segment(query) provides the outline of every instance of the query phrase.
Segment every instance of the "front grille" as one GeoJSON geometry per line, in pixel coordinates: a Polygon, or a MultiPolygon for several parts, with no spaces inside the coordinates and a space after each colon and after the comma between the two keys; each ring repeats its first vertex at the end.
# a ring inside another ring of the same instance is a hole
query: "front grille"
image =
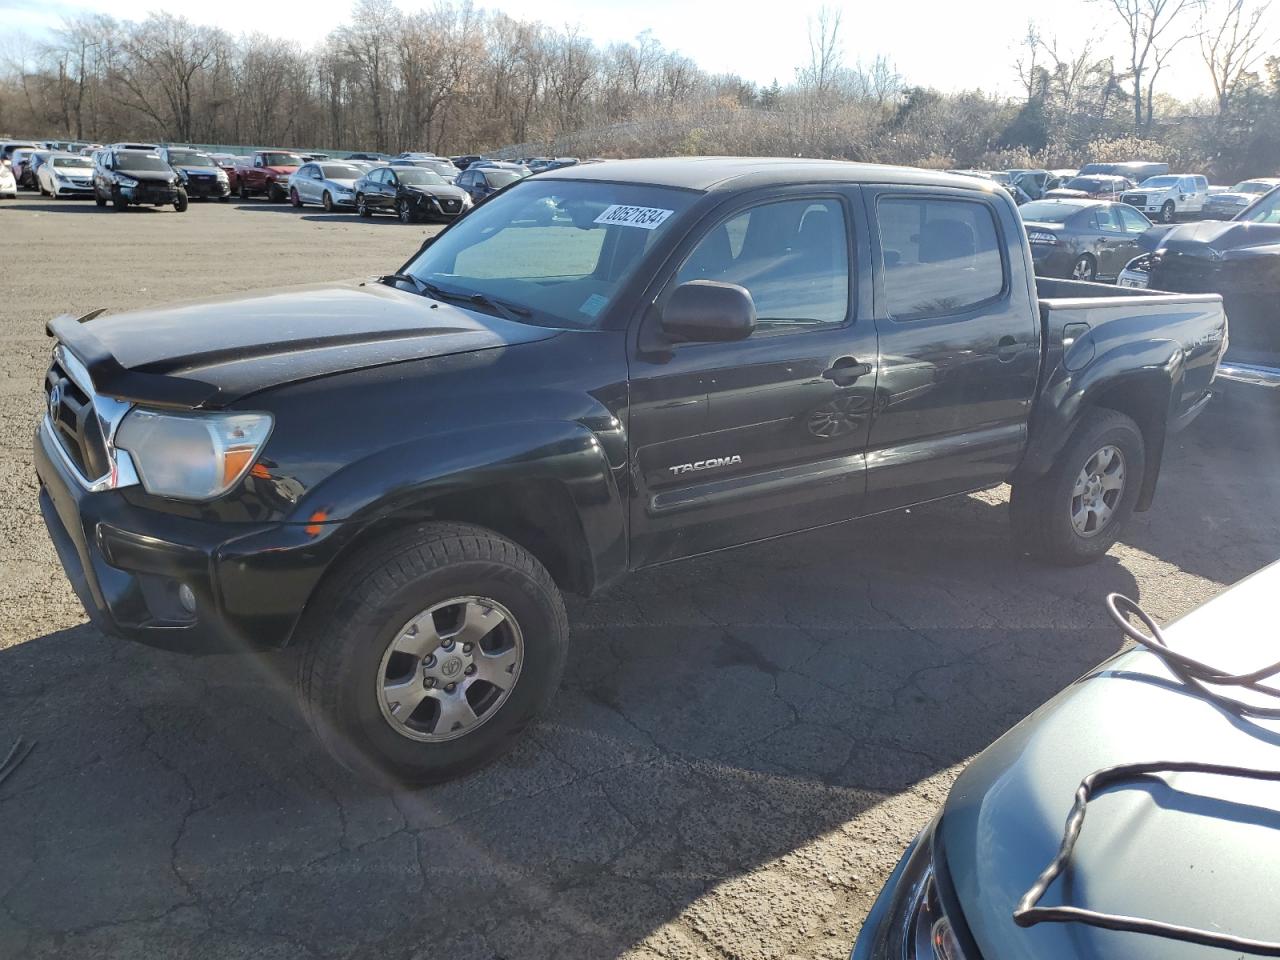
{"type": "Polygon", "coordinates": [[[460,201],[453,199],[442,199],[440,202],[443,209],[447,212],[453,212],[457,211],[460,205],[460,201]]]}
{"type": "Polygon", "coordinates": [[[45,390],[46,408],[57,438],[68,457],[86,479],[95,480],[109,474],[110,466],[105,438],[102,432],[102,425],[94,409],[92,397],[70,377],[64,366],[56,358],[46,375],[45,390]]]}
{"type": "Polygon", "coordinates": [[[1122,198],[1123,202],[1136,206],[1140,206],[1145,205],[1147,197],[1143,194],[1125,194],[1122,198]]]}

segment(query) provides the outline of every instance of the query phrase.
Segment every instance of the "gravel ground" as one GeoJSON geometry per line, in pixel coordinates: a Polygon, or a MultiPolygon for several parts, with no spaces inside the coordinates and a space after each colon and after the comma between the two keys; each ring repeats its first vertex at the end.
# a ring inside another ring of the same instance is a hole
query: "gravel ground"
{"type": "Polygon", "coordinates": [[[1119,646],[1100,605],[1106,591],[1123,590],[1163,621],[1185,612],[1280,554],[1276,405],[1245,391],[1225,396],[1169,449],[1157,505],[1103,561],[1086,569],[1050,570],[1018,558],[1007,545],[1006,490],[975,496],[640,575],[594,601],[570,603],[574,650],[556,707],[513,756],[468,779],[428,791],[392,793],[353,781],[317,750],[291,704],[288,657],[190,659],[108,640],[86,625],[39,521],[29,446],[50,346],[42,326],[53,314],[134,307],[265,286],[386,272],[398,266],[432,228],[253,204],[193,204],[190,212],[100,212],[91,204],[25,200],[0,202],[0,237],[4,237],[0,449],[0,755],[18,735],[38,741],[33,754],[0,789],[0,957],[379,957],[398,958],[844,958],[878,889],[910,837],[929,820],[962,764],[1030,710],[1119,646]]]}

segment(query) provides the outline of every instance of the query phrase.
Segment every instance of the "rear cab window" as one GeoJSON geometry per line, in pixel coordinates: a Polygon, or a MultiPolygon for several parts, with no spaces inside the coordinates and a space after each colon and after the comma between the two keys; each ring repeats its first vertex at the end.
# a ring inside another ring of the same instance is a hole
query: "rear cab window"
{"type": "Polygon", "coordinates": [[[877,223],[883,267],[884,312],[895,322],[944,317],[970,311],[1002,297],[1008,286],[1007,270],[994,209],[984,200],[918,195],[904,196],[884,195],[876,201],[877,223]]]}

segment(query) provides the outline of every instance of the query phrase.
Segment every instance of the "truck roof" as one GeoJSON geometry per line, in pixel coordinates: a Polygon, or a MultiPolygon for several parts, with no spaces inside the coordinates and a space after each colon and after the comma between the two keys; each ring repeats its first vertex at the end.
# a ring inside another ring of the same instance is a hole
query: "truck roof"
{"type": "Polygon", "coordinates": [[[610,181],[672,187],[700,191],[743,188],[762,185],[817,182],[899,184],[956,187],[990,192],[997,189],[996,183],[920,168],[828,160],[757,157],[672,157],[616,160],[595,164],[582,164],[562,168],[540,175],[539,179],[610,181]]]}

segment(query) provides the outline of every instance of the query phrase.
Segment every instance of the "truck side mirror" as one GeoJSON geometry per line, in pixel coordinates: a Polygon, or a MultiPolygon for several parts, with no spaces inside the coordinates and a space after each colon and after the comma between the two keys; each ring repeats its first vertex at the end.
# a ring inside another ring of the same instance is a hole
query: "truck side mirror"
{"type": "Polygon", "coordinates": [[[756,327],[757,320],[756,309],[750,293],[743,287],[735,284],[706,280],[694,280],[679,285],[672,293],[662,312],[662,328],[665,333],[689,341],[717,342],[742,340],[750,336],[756,327]]]}

